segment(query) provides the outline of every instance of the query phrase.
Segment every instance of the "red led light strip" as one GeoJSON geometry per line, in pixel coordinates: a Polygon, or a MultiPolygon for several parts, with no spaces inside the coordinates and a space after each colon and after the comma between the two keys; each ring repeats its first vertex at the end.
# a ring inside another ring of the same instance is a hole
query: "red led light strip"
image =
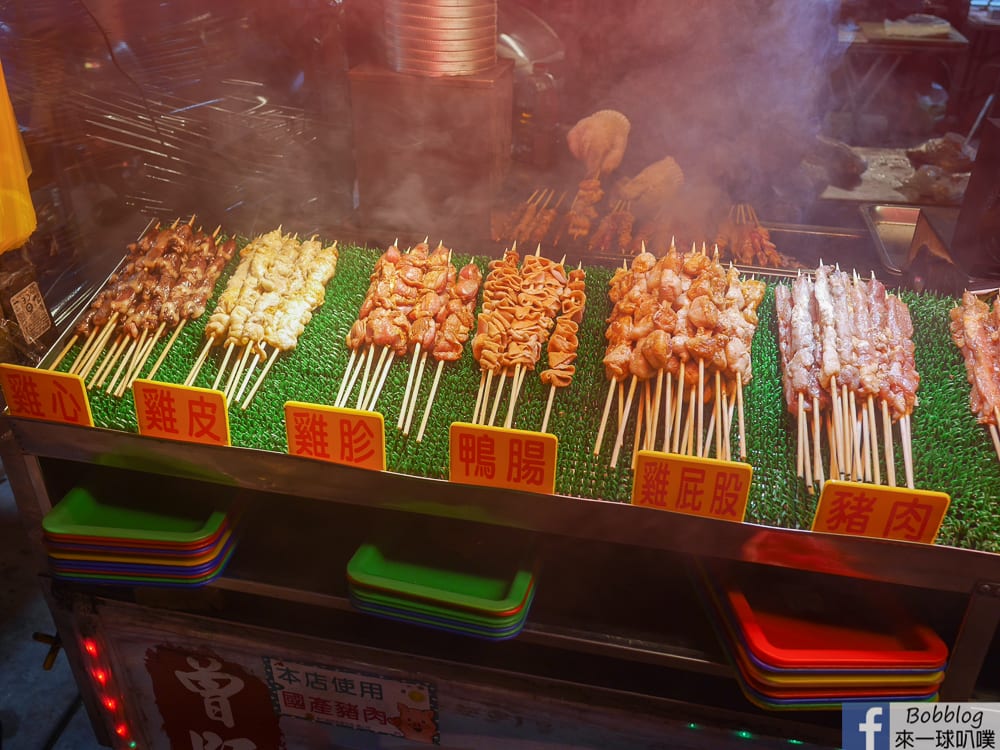
{"type": "Polygon", "coordinates": [[[115,692],[111,674],[100,658],[100,649],[96,640],[92,638],[83,638],[81,644],[83,652],[89,659],[88,667],[92,678],[97,686],[101,703],[111,716],[114,734],[125,742],[121,747],[131,750],[137,748],[137,742],[130,740],[131,734],[130,728],[122,712],[120,712],[121,704],[111,693],[115,692]]]}

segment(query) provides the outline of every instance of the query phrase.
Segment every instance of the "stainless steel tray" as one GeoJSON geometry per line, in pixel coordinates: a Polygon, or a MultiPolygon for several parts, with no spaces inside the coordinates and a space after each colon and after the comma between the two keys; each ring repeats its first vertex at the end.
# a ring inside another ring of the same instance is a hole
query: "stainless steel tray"
{"type": "Polygon", "coordinates": [[[902,276],[908,264],[910,248],[915,232],[920,212],[918,207],[895,205],[865,204],[859,207],[871,234],[882,264],[889,273],[902,276]]]}

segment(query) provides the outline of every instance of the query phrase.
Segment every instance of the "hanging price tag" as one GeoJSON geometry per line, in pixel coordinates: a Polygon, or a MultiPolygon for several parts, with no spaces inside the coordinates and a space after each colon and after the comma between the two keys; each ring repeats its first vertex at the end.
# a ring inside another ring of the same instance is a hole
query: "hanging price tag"
{"type": "Polygon", "coordinates": [[[812,530],[832,533],[927,543],[934,543],[950,503],[950,497],[946,493],[832,480],[826,482],[816,510],[812,530]]]}
{"type": "Polygon", "coordinates": [[[187,442],[228,446],[230,442],[229,422],[225,395],[217,390],[137,379],[133,384],[134,402],[140,435],[187,442]]]}
{"type": "Polygon", "coordinates": [[[86,426],[94,426],[93,419],[84,381],[79,376],[10,364],[0,364],[0,382],[11,416],[86,426]]]}
{"type": "Polygon", "coordinates": [[[741,522],[745,515],[753,471],[749,464],[650,451],[639,451],[636,460],[631,503],[635,505],[741,522]]]}
{"type": "Polygon", "coordinates": [[[450,426],[450,481],[507,489],[515,489],[546,494],[554,494],[558,445],[558,438],[551,434],[455,422],[450,426]]]}
{"type": "Polygon", "coordinates": [[[379,471],[384,471],[386,467],[386,447],[383,414],[374,412],[289,401],[285,405],[286,435],[289,455],[312,458],[317,460],[379,471]]]}

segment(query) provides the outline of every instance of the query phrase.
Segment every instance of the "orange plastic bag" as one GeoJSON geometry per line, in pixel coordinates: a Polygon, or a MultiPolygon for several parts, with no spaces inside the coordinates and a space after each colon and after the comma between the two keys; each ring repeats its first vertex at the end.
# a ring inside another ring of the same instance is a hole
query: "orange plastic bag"
{"type": "Polygon", "coordinates": [[[8,93],[2,68],[0,64],[0,254],[23,245],[38,225],[27,182],[28,163],[8,93]]]}

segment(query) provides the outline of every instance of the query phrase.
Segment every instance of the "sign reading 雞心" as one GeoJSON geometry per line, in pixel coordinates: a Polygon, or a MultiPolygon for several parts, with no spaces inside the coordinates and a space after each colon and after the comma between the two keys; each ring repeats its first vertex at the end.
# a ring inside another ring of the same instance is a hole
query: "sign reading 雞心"
{"type": "Polygon", "coordinates": [[[745,515],[753,471],[749,464],[650,451],[638,451],[633,482],[632,505],[647,507],[740,522],[745,515]]]}
{"type": "Polygon", "coordinates": [[[286,435],[289,454],[333,463],[380,471],[384,471],[386,467],[386,455],[383,417],[380,413],[290,401],[285,404],[286,435]]]}
{"type": "Polygon", "coordinates": [[[812,525],[812,530],[832,533],[927,543],[934,543],[950,503],[950,497],[946,493],[832,480],[825,483],[812,525]]]}
{"type": "Polygon", "coordinates": [[[558,443],[556,435],[455,422],[450,426],[450,481],[498,488],[523,490],[546,494],[554,494],[558,443]]]}
{"type": "Polygon", "coordinates": [[[93,419],[84,381],[79,376],[10,364],[0,364],[0,382],[11,416],[86,426],[93,426],[93,419]]]}
{"type": "Polygon", "coordinates": [[[230,442],[229,421],[225,397],[221,391],[138,379],[133,384],[134,401],[139,431],[142,435],[186,442],[228,446],[230,442]]]}

